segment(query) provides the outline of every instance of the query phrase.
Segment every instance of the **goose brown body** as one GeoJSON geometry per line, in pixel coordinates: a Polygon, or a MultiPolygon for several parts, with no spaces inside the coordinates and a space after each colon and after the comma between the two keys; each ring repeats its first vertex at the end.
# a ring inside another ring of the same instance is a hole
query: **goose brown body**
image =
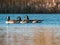
{"type": "Polygon", "coordinates": [[[10,21],[6,21],[6,23],[16,23],[18,21],[16,20],[8,20],[10,21]]]}
{"type": "Polygon", "coordinates": [[[18,20],[10,20],[10,16],[7,16],[7,20],[6,23],[18,23],[16,22],[20,21],[20,16],[18,20]]]}
{"type": "Polygon", "coordinates": [[[21,23],[29,23],[29,20],[23,20],[21,21],[19,22],[21,23]]]}

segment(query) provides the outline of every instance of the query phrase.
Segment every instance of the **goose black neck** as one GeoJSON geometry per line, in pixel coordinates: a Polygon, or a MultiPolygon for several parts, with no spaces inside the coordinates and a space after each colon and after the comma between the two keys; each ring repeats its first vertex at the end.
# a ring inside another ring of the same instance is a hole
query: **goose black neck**
{"type": "Polygon", "coordinates": [[[21,17],[19,15],[18,20],[21,21],[21,17]]]}
{"type": "Polygon", "coordinates": [[[27,16],[24,18],[27,20],[29,20],[29,17],[27,16]]]}
{"type": "Polygon", "coordinates": [[[29,20],[29,17],[27,15],[27,20],[29,20]]]}
{"type": "Polygon", "coordinates": [[[11,20],[10,19],[10,16],[7,16],[7,21],[11,20]]]}

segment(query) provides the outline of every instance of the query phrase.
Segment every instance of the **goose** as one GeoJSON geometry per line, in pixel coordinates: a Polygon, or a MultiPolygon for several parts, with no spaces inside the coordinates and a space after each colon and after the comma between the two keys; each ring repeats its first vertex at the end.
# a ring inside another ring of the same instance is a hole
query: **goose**
{"type": "Polygon", "coordinates": [[[23,17],[26,19],[24,20],[22,20],[19,22],[23,24],[24,23],[29,23],[29,17],[27,16],[23,17]]]}
{"type": "Polygon", "coordinates": [[[32,23],[37,23],[38,21],[37,20],[33,20],[32,23]]]}
{"type": "Polygon", "coordinates": [[[12,23],[10,24],[15,23],[18,21],[16,20],[10,20],[10,16],[7,16],[7,20],[6,23],[12,23]]]}
{"type": "Polygon", "coordinates": [[[39,23],[40,21],[40,23],[44,20],[32,20],[32,23],[39,23]]]}

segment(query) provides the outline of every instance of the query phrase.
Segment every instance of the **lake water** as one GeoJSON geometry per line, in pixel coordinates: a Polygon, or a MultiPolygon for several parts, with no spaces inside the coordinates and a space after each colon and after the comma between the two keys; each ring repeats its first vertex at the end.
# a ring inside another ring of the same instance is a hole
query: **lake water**
{"type": "Polygon", "coordinates": [[[0,45],[59,45],[60,43],[59,44],[60,40],[60,14],[0,14],[0,45]],[[9,16],[11,17],[11,20],[14,20],[12,19],[17,20],[18,15],[19,16],[23,19],[21,20],[24,20],[24,18],[26,15],[29,16],[30,21],[31,20],[35,19],[40,20],[40,19],[43,20],[45,20],[40,23],[33,23],[35,24],[31,23],[22,24],[18,23],[20,24],[8,24],[4,23],[6,22],[6,17],[9,16]]]}
{"type": "Polygon", "coordinates": [[[34,25],[35,26],[35,25],[60,25],[60,14],[0,14],[0,25],[3,25],[3,26],[8,25],[5,23],[6,22],[6,16],[10,16],[12,20],[14,19],[17,20],[17,18],[18,16],[21,16],[22,20],[24,20],[24,16],[28,15],[30,20],[31,19],[32,21],[34,19],[40,20],[41,19],[41,20],[45,20],[42,23],[35,23],[35,24],[29,23],[29,24],[9,24],[9,25],[14,25],[15,26],[16,25],[16,26],[19,25],[20,26],[20,25],[34,25]],[[3,25],[4,24],[4,25],[3,25]]]}

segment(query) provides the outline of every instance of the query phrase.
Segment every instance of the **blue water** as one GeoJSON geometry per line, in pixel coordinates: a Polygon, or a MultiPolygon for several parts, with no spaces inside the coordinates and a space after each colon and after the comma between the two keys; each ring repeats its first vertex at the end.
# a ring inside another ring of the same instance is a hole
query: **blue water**
{"type": "MultiPolygon", "coordinates": [[[[40,36],[41,34],[44,34],[44,36],[47,35],[47,34],[51,36],[53,36],[54,39],[55,39],[54,37],[59,37],[60,38],[59,36],[60,36],[60,14],[0,14],[0,38],[2,38],[2,36],[5,36],[3,37],[6,40],[5,42],[7,42],[8,43],[9,42],[11,45],[14,45],[13,42],[10,42],[10,39],[11,41],[15,41],[14,35],[17,35],[17,41],[18,39],[22,39],[22,38],[20,38],[20,36],[27,37],[31,38],[31,40],[27,40],[27,41],[25,41],[24,43],[28,42],[30,44],[33,45],[33,38],[35,36],[35,34],[37,34],[37,36],[40,36]],[[24,16],[28,15],[29,16],[29,19],[33,20],[34,19],[40,20],[41,19],[41,20],[45,20],[40,23],[35,23],[35,24],[32,24],[32,23],[26,23],[26,24],[7,24],[5,23],[6,22],[6,16],[10,16],[11,17],[11,20],[15,19],[14,20],[17,20],[17,18],[18,16],[21,16],[22,20],[24,20],[24,16]],[[37,27],[34,27],[34,26],[37,26],[37,27]],[[48,31],[50,34],[48,34],[48,31]],[[52,26],[51,28],[50,26],[52,26]],[[55,26],[57,26],[56,28],[55,26]],[[44,33],[42,33],[43,31],[44,33]],[[8,38],[10,36],[10,38],[8,38]],[[47,33],[46,32],[47,32],[47,33]],[[46,33],[46,34],[45,34],[46,33]]],[[[19,41],[19,45],[21,45],[19,41]]],[[[60,39],[59,39],[60,40],[60,39]]],[[[53,40],[54,41],[54,40],[53,40]]]]}
{"type": "Polygon", "coordinates": [[[0,26],[7,26],[5,25],[14,26],[29,26],[30,25],[35,26],[39,25],[37,26],[44,25],[60,25],[60,14],[0,14],[0,26]],[[39,19],[43,20],[45,20],[40,23],[39,23],[31,24],[33,23],[21,24],[8,24],[4,23],[6,22],[6,16],[10,16],[11,18],[11,20],[17,20],[18,15],[19,16],[23,19],[21,20],[24,20],[24,16],[28,15],[29,17],[29,19],[33,20],[34,19],[41,20],[39,19]]]}

